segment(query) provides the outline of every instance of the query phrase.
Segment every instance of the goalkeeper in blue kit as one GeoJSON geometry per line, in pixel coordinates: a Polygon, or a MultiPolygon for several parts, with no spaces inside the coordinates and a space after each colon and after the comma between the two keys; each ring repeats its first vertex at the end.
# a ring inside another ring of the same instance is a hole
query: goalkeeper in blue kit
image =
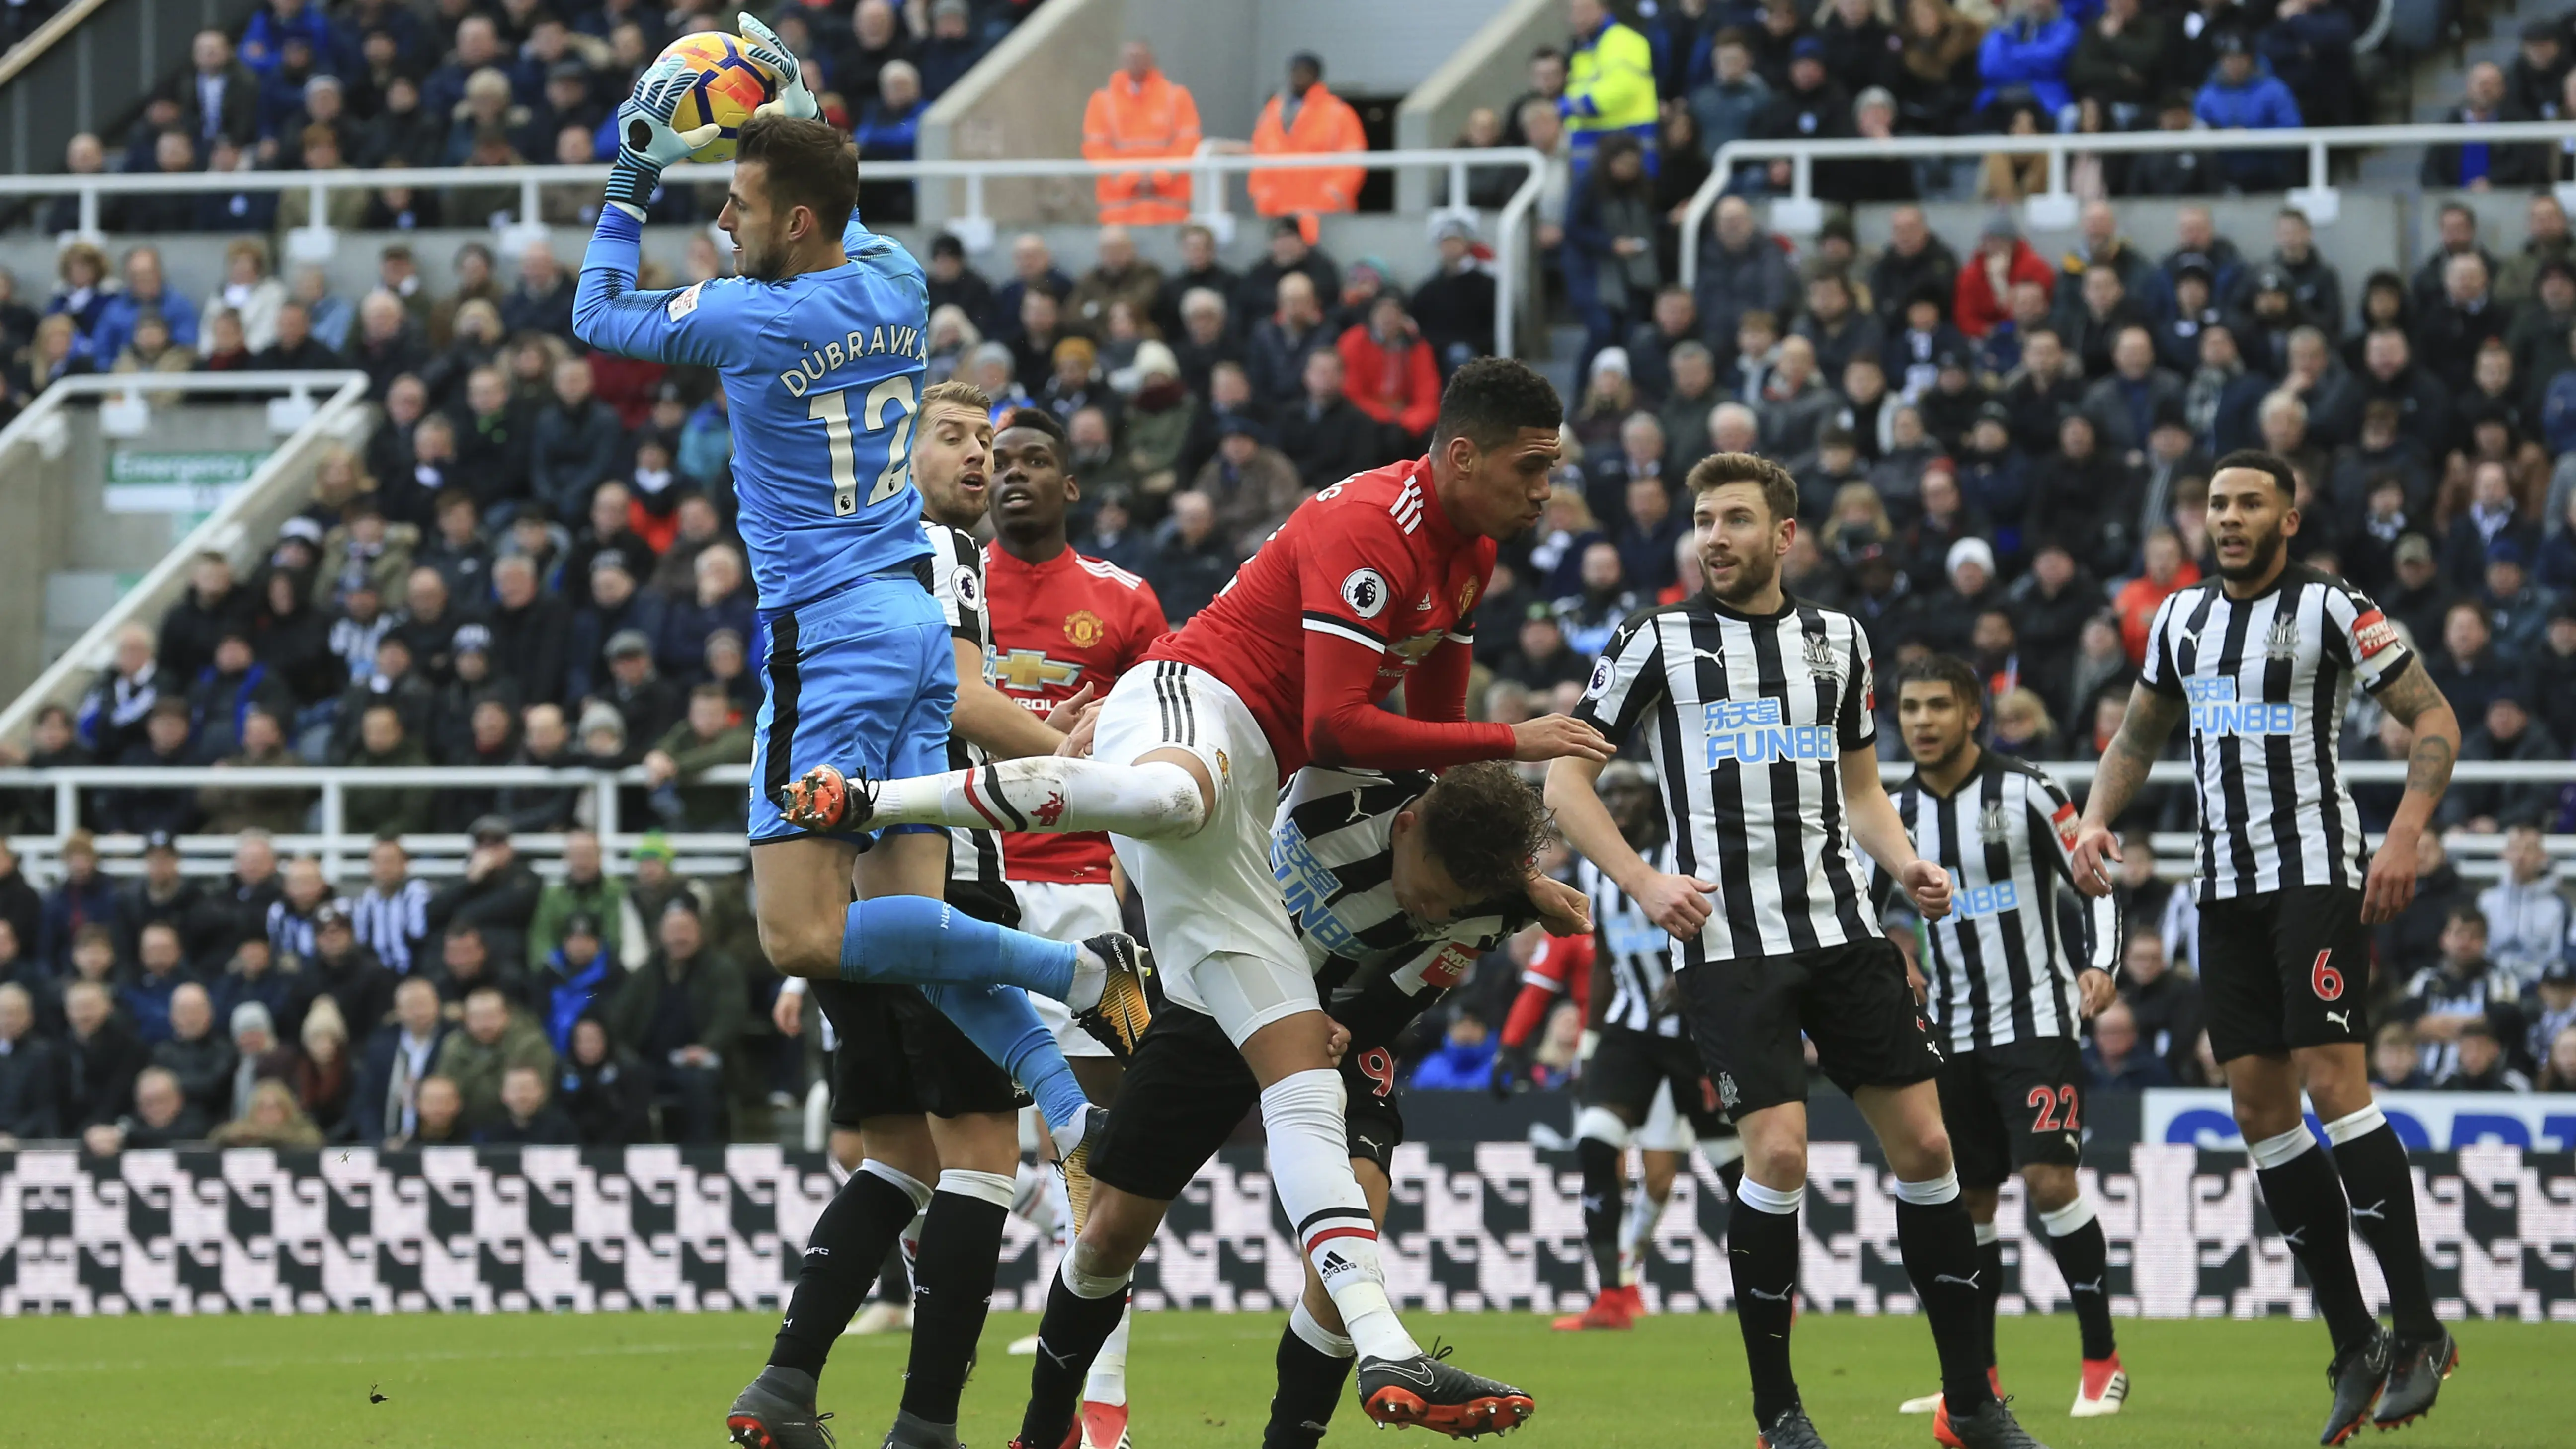
{"type": "Polygon", "coordinates": [[[782,975],[919,982],[922,993],[1035,1097],[1061,1158],[1080,1160],[1094,1112],[1020,987],[1043,991],[1080,1009],[1101,999],[1108,975],[1138,970],[1133,942],[1056,943],[972,919],[943,905],[949,837],[936,829],[890,830],[881,835],[808,833],[782,819],[771,794],[819,763],[860,761],[878,779],[943,771],[958,680],[947,619],[932,591],[922,500],[911,479],[913,436],[926,352],[927,298],[921,266],[894,240],[867,231],[855,214],[856,151],[825,123],[786,46],[748,14],[740,18],[747,55],[779,80],[779,97],[740,130],[735,177],[717,224],[734,238],[736,275],[663,292],[635,290],[645,204],[666,169],[714,137],[713,128],[681,134],[670,123],[694,73],[668,56],[645,69],[619,115],[620,148],[578,284],[574,321],[580,340],[607,353],[717,369],[730,407],[739,528],[751,562],[764,641],[749,820],[751,872],[762,949],[782,975]]]}

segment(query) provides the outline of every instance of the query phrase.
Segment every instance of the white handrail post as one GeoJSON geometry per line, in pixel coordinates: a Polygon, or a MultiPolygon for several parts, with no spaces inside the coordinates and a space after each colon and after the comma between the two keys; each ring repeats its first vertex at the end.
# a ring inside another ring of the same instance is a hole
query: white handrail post
{"type": "Polygon", "coordinates": [[[619,783],[615,772],[600,772],[594,778],[594,831],[604,842],[621,834],[621,822],[619,818],[619,783]]]}
{"type": "Polygon", "coordinates": [[[1468,168],[1464,159],[1453,159],[1449,165],[1449,193],[1448,206],[1461,207],[1469,205],[1468,196],[1468,168]]]}
{"type": "Polygon", "coordinates": [[[78,229],[83,236],[97,236],[103,232],[100,222],[101,196],[99,186],[95,182],[83,185],[78,194],[78,229]]]}
{"type": "Polygon", "coordinates": [[[55,836],[58,842],[79,827],[78,813],[79,787],[70,777],[57,777],[53,783],[55,824],[55,836]]]}
{"type": "Polygon", "coordinates": [[[323,785],[320,798],[321,826],[325,842],[322,857],[325,879],[338,880],[343,866],[342,844],[346,833],[345,809],[347,788],[335,777],[323,785]]]}
{"type": "Polygon", "coordinates": [[[962,215],[952,218],[946,227],[969,253],[980,255],[990,250],[995,240],[996,225],[986,211],[985,177],[981,171],[974,171],[964,177],[965,200],[962,215]]]}
{"type": "Polygon", "coordinates": [[[2067,188],[2068,151],[2062,138],[2051,138],[2046,153],[2046,187],[2044,192],[2029,197],[2025,204],[2025,222],[2034,231],[2060,231],[2072,229],[2078,222],[2078,204],[2067,188]]]}
{"type": "Polygon", "coordinates": [[[1769,209],[1768,222],[1773,229],[1790,235],[1813,236],[1823,227],[1823,206],[1812,195],[1814,158],[1803,148],[1791,157],[1792,175],[1790,195],[1773,200],[1769,209]]]}
{"type": "Polygon", "coordinates": [[[522,228],[540,225],[539,180],[532,174],[522,178],[520,188],[520,215],[517,221],[522,228]]]}

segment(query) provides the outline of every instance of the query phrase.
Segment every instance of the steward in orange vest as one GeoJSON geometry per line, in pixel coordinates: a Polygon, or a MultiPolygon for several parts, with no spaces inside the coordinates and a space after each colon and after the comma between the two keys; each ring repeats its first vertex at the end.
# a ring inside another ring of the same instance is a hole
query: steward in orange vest
{"type": "MultiPolygon", "coordinates": [[[[1322,87],[1323,63],[1309,51],[1289,61],[1287,91],[1272,97],[1259,116],[1251,142],[1252,153],[1262,155],[1365,151],[1368,146],[1356,110],[1322,87]]],[[[1354,211],[1364,167],[1255,170],[1246,177],[1249,194],[1260,215],[1298,217],[1311,245],[1316,213],[1354,211]]]]}
{"type": "MultiPolygon", "coordinates": [[[[1123,67],[1089,98],[1084,119],[1082,156],[1094,160],[1191,157],[1201,140],[1200,117],[1188,89],[1168,79],[1156,68],[1154,54],[1146,41],[1128,41],[1122,54],[1123,67]]],[[[1102,174],[1096,184],[1100,221],[1105,224],[1145,225],[1181,223],[1190,215],[1191,181],[1186,170],[1102,174]]]]}

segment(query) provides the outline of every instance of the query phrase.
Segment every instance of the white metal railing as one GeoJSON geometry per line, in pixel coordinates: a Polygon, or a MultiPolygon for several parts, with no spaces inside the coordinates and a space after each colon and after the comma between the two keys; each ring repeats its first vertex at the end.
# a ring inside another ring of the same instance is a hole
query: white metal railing
{"type": "Polygon", "coordinates": [[[2045,154],[2047,161],[2047,187],[2025,200],[2025,215],[2034,230],[2070,230],[2077,220],[2077,200],[2067,188],[2068,157],[2086,153],[2140,154],[2191,151],[2306,151],[2310,185],[2288,189],[2285,198],[2321,226],[2333,223],[2339,213],[2339,195],[2327,181],[2327,158],[2332,149],[2399,145],[2538,144],[2576,140],[2576,120],[2482,125],[2420,124],[2296,128],[1946,136],[1899,136],[1888,139],[1738,140],[1720,146],[1709,178],[1687,204],[1680,226],[1680,281],[1695,284],[1706,217],[1726,194],[1739,166],[1787,158],[1793,165],[1788,195],[1770,199],[1770,228],[1794,234],[1813,234],[1822,224],[1822,206],[1813,193],[1813,164],[1818,161],[2045,154]]]}
{"type": "MultiPolygon", "coordinates": [[[[304,790],[318,792],[318,830],[275,837],[280,852],[315,854],[334,879],[361,864],[373,837],[346,829],[348,791],[522,788],[583,790],[589,799],[589,826],[612,856],[620,857],[642,837],[621,815],[620,791],[646,783],[640,768],[611,771],[525,767],[87,767],[0,769],[0,800],[31,790],[51,793],[56,825],[53,834],[10,837],[9,843],[41,876],[49,871],[70,831],[78,827],[83,791],[217,786],[232,790],[304,790]]],[[[2462,762],[2454,770],[2457,783],[2529,783],[2576,781],[2576,761],[2551,762],[2462,762]]],[[[746,847],[740,831],[665,833],[676,852],[717,862],[739,862],[746,847]]],[[[2452,832],[2444,839],[2467,875],[2485,877],[2499,873],[2502,836],[2452,832]]],[[[2155,835],[2154,844],[2168,877],[2188,876],[2197,839],[2185,831],[2155,835]]],[[[2408,766],[2400,761],[2350,761],[2339,772],[2352,785],[2402,784],[2408,766]]],[[[470,842],[454,832],[405,835],[406,848],[433,856],[462,858],[470,842]]],[[[200,870],[221,870],[212,861],[231,852],[234,836],[193,836],[178,841],[183,856],[198,857],[200,870]]],[[[752,778],[747,765],[717,766],[675,782],[682,786],[747,786],[752,778]]],[[[2098,772],[2098,760],[2048,763],[2051,774],[2080,795],[2098,772]]],[[[2150,771],[2151,786],[2188,786],[2193,779],[2189,763],[2163,760],[2150,771]]],[[[99,836],[102,857],[126,863],[141,852],[139,836],[99,836]]],[[[531,834],[516,838],[521,850],[544,857],[561,852],[561,835],[531,834]]],[[[2553,859],[2576,860],[2576,833],[2544,838],[2553,859]]],[[[1893,761],[1881,769],[1890,786],[1902,781],[1913,767],[1893,761]]],[[[431,875],[462,867],[448,865],[424,869],[431,875]]]]}
{"type": "Polygon", "coordinates": [[[0,740],[22,739],[37,710],[50,701],[68,701],[111,655],[115,633],[141,608],[179,586],[194,555],[211,549],[229,554],[246,531],[245,521],[273,482],[288,470],[299,468],[312,445],[360,422],[369,379],[356,370],[303,371],[98,374],[70,376],[52,382],[0,435],[0,477],[17,475],[8,465],[13,449],[28,447],[47,458],[59,457],[68,446],[70,421],[63,411],[74,399],[102,401],[102,412],[125,410],[124,424],[139,433],[152,397],[167,393],[232,394],[271,392],[284,394],[270,402],[270,427],[285,436],[249,477],[160,558],[82,636],[0,712],[0,740]]]}
{"type": "MultiPolygon", "coordinates": [[[[1226,193],[1217,178],[1253,171],[1356,168],[1366,170],[1438,169],[1454,176],[1453,195],[1464,197],[1463,179],[1470,167],[1519,166],[1526,179],[1500,213],[1495,240],[1497,270],[1513,289],[1526,285],[1520,255],[1522,227],[1538,196],[1548,158],[1531,147],[1496,147],[1262,155],[1204,152],[1195,156],[1107,161],[1054,157],[866,162],[865,181],[959,180],[965,193],[965,214],[945,223],[971,250],[982,251],[992,243],[996,224],[985,208],[985,183],[989,180],[1108,176],[1156,169],[1193,171],[1207,181],[1208,216],[1226,215],[1226,193]]],[[[540,191],[548,186],[603,186],[611,167],[598,164],[572,166],[455,167],[277,172],[0,176],[0,199],[75,196],[79,205],[77,236],[99,236],[102,196],[302,191],[309,196],[311,225],[288,232],[289,253],[301,257],[329,256],[336,234],[324,223],[331,193],[349,190],[517,187],[523,220],[540,216],[540,191]]],[[[733,164],[726,161],[667,173],[674,185],[716,184],[730,179],[733,164]]],[[[1511,306],[1497,308],[1497,353],[1511,355],[1514,329],[1511,306]]]]}

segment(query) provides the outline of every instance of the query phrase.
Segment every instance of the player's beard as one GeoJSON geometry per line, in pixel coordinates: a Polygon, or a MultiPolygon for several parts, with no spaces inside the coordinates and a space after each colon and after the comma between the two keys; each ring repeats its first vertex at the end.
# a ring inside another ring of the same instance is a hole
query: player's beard
{"type": "Polygon", "coordinates": [[[2246,563],[2233,568],[2220,563],[2219,574],[2227,582],[2246,582],[2262,578],[2274,565],[2286,543],[2285,535],[2276,530],[2262,536],[2248,535],[2249,547],[2246,563]]]}
{"type": "Polygon", "coordinates": [[[784,279],[784,268],[789,251],[782,227],[780,234],[763,237],[752,234],[738,233],[737,270],[741,276],[765,283],[774,283],[784,279]]]}
{"type": "Polygon", "coordinates": [[[1736,575],[1731,587],[1721,588],[1704,560],[1702,566],[1711,579],[1709,587],[1712,596],[1731,607],[1741,609],[1767,591],[1776,579],[1779,571],[1779,556],[1765,549],[1735,555],[1736,575]]]}

